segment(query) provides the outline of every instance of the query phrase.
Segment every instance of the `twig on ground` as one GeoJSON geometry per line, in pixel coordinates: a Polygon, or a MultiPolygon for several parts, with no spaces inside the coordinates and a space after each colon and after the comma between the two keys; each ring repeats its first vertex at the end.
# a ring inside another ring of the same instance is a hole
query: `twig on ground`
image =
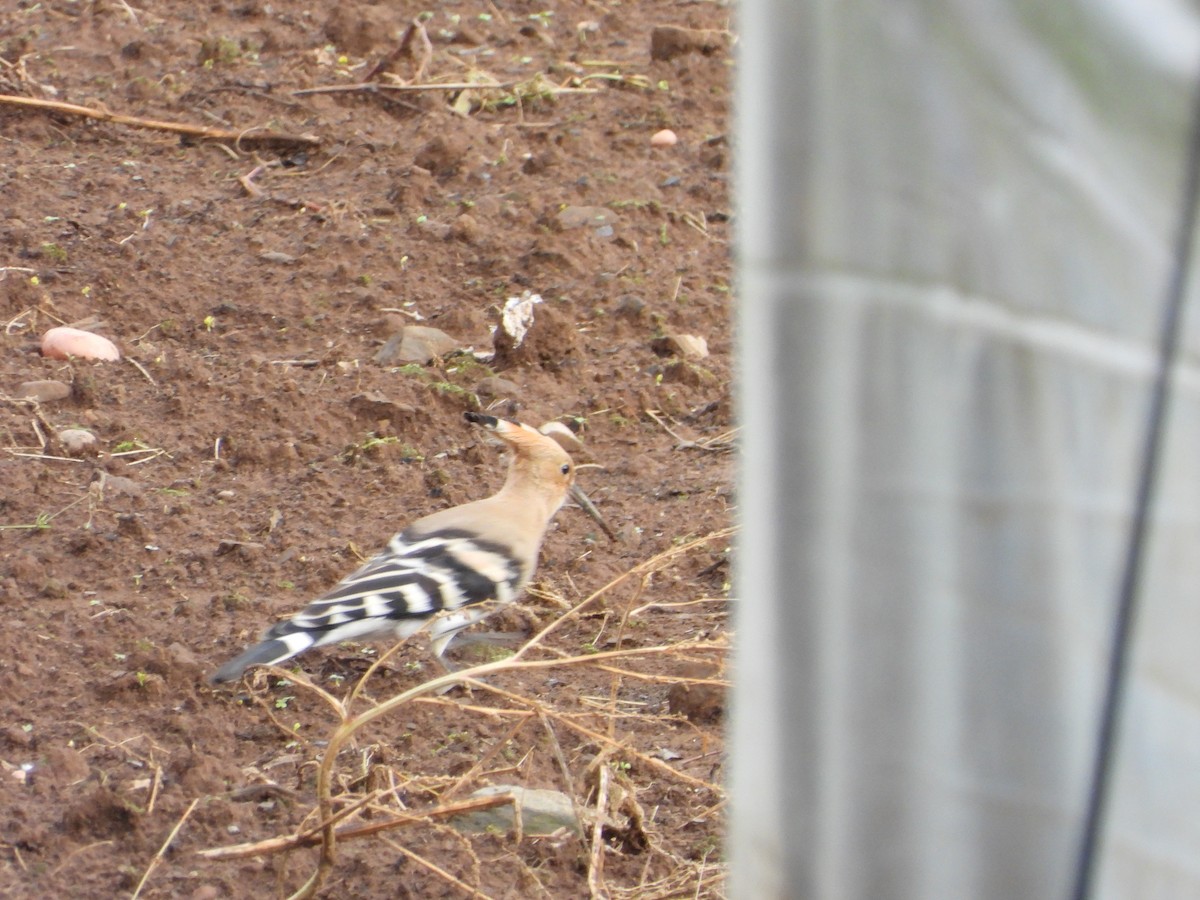
{"type": "Polygon", "coordinates": [[[254,180],[266,170],[283,165],[278,161],[272,161],[258,165],[247,174],[239,177],[238,181],[250,197],[257,199],[265,199],[274,200],[296,209],[320,213],[325,211],[325,204],[297,199],[276,198],[266,193],[254,180]]]}
{"type": "Polygon", "coordinates": [[[169,132],[202,141],[229,141],[239,144],[286,146],[296,145],[316,146],[321,143],[320,138],[312,135],[296,135],[263,130],[249,129],[239,131],[163,121],[112,113],[107,110],[48,100],[42,100],[14,95],[0,94],[0,104],[5,104],[44,111],[71,115],[133,127],[169,132]]]}
{"type": "MultiPolygon", "coordinates": [[[[446,804],[432,809],[370,823],[336,828],[338,840],[349,840],[373,835],[383,831],[422,823],[439,818],[446,818],[489,809],[511,803],[511,798],[505,794],[474,799],[452,804],[446,804]]],[[[259,856],[267,856],[304,847],[314,846],[320,842],[323,824],[299,833],[255,842],[195,851],[199,856],[211,860],[228,860],[259,856]]],[[[368,804],[362,801],[335,813],[336,821],[341,821],[368,804]]],[[[372,794],[365,800],[373,800],[376,794],[372,794]]]]}
{"type": "Polygon", "coordinates": [[[491,900],[487,895],[462,881],[444,869],[407,848],[393,841],[385,839],[386,843],[411,860],[428,869],[465,892],[471,897],[483,898],[483,900],[491,900]]]}
{"type": "Polygon", "coordinates": [[[398,93],[411,92],[446,91],[457,91],[482,88],[501,89],[514,87],[520,83],[515,81],[498,83],[467,83],[461,82],[443,83],[407,84],[406,85],[371,82],[364,82],[352,84],[327,85],[293,91],[293,96],[300,96],[316,94],[363,92],[369,93],[380,92],[394,92],[398,93]]]}
{"type": "Polygon", "coordinates": [[[131,357],[127,356],[123,357],[142,374],[153,387],[158,387],[157,383],[141,363],[131,357]]]}
{"type": "Polygon", "coordinates": [[[738,430],[732,429],[714,437],[699,441],[693,441],[684,438],[667,425],[657,410],[645,409],[645,414],[649,417],[678,442],[674,449],[678,450],[689,449],[697,449],[712,452],[725,452],[732,449],[738,430]]]}
{"type": "Polygon", "coordinates": [[[165,841],[151,860],[146,870],[131,896],[130,900],[137,900],[151,875],[155,869],[162,861],[169,847],[198,804],[201,798],[194,798],[182,816],[168,835],[165,841]]]}
{"type": "Polygon", "coordinates": [[[593,900],[602,900],[606,897],[602,885],[603,861],[603,825],[607,812],[610,773],[607,765],[603,763],[597,767],[597,794],[587,877],[589,893],[593,900]]]}

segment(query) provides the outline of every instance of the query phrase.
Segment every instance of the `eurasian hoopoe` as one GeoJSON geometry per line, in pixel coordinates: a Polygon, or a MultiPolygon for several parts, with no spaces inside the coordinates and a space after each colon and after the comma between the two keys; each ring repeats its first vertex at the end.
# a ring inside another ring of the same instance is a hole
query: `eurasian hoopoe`
{"type": "Polygon", "coordinates": [[[533,574],[546,528],[570,492],[592,516],[596,511],[574,485],[574,466],[569,455],[555,440],[526,425],[467,411],[464,418],[493,432],[513,450],[505,484],[495,495],[420,518],[390,540],[386,549],[293,617],[272,626],[259,643],[219,668],[210,679],[215,683],[235,680],[250,666],[280,663],[310,648],[347,640],[389,636],[404,638],[416,633],[438,612],[460,610],[435,620],[430,628],[434,652],[439,658],[455,634],[517,598],[533,574]],[[477,606],[486,601],[496,601],[485,608],[477,606]]]}

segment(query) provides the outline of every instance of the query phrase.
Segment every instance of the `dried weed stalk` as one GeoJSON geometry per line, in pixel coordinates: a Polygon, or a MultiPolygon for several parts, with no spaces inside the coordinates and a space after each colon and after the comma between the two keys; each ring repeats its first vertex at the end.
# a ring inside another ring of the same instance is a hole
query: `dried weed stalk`
{"type": "MultiPolygon", "coordinates": [[[[376,802],[390,791],[379,790],[353,800],[333,793],[338,757],[351,740],[368,725],[412,702],[449,704],[437,695],[458,684],[492,694],[519,708],[499,708],[454,702],[457,710],[517,719],[501,740],[440,794],[443,799],[464,788],[535,715],[550,737],[565,784],[578,813],[591,809],[579,819],[593,821],[587,882],[591,896],[617,896],[620,892],[604,883],[605,823],[618,808],[640,833],[643,816],[627,776],[610,764],[615,760],[634,760],[648,771],[724,798],[722,786],[686,773],[629,745],[617,735],[616,721],[630,714],[617,699],[621,680],[627,677],[723,685],[719,679],[651,675],[627,668],[628,663],[656,658],[683,661],[723,656],[725,640],[688,641],[647,647],[621,647],[629,620],[653,574],[701,546],[729,538],[737,529],[728,527],[670,549],[625,571],[546,626],[511,657],[444,674],[381,702],[372,702],[364,691],[368,682],[401,643],[380,655],[341,701],[303,676],[277,669],[275,673],[318,695],[338,716],[317,769],[315,824],[295,834],[253,843],[200,851],[208,860],[267,855],[316,844],[321,845],[316,869],[290,900],[313,897],[336,864],[336,841],[371,835],[416,822],[428,822],[468,812],[516,802],[506,795],[443,804],[420,814],[399,814],[389,807],[389,818],[360,825],[339,824],[366,807],[382,813],[376,802]],[[607,699],[589,714],[602,716],[608,725],[602,733],[533,697],[480,680],[504,673],[584,666],[607,672],[611,680],[607,699]],[[571,657],[546,646],[547,639],[621,584],[635,578],[639,583],[621,612],[614,649],[571,657]],[[555,731],[562,727],[602,748],[587,770],[593,802],[580,801],[555,731]],[[354,711],[360,699],[373,704],[363,711],[354,711]],[[530,658],[536,649],[550,658],[530,658]]],[[[679,873],[659,882],[639,884],[637,896],[673,896],[681,884],[695,885],[697,893],[723,877],[712,864],[696,870],[696,863],[659,851],[679,873]]],[[[471,895],[482,896],[477,889],[408,849],[387,841],[413,861],[471,895]]],[[[514,820],[519,834],[520,812],[514,808],[514,820]]]]}

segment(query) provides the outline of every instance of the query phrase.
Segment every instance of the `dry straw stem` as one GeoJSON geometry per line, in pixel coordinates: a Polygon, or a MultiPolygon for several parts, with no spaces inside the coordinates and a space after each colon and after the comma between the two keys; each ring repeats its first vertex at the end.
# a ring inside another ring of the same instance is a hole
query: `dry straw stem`
{"type": "MultiPolygon", "coordinates": [[[[444,805],[417,814],[397,816],[377,822],[336,828],[338,840],[348,840],[372,835],[388,830],[511,804],[513,800],[507,795],[498,795],[444,805]]],[[[318,844],[321,840],[323,823],[300,833],[254,842],[197,851],[197,855],[210,860],[227,860],[269,855],[318,844]]],[[[335,824],[370,803],[361,801],[335,813],[335,824]]],[[[364,799],[370,801],[376,799],[376,793],[364,799]]]]}
{"type": "Polygon", "coordinates": [[[336,861],[335,847],[338,836],[331,789],[334,769],[341,750],[359,730],[421,696],[462,684],[470,684],[508,697],[538,711],[540,715],[556,718],[569,728],[605,745],[618,747],[650,768],[695,786],[720,792],[717,786],[681,773],[659,761],[624,746],[609,736],[603,735],[556,715],[531,698],[498,689],[478,680],[485,676],[499,673],[589,665],[607,661],[724,649],[724,643],[708,641],[615,650],[573,657],[531,660],[524,658],[563,624],[576,618],[595,601],[631,577],[642,576],[661,568],[674,559],[713,541],[726,539],[738,529],[733,526],[671,548],[633,567],[610,581],[543,629],[511,657],[448,673],[425,682],[351,717],[351,705],[380,664],[399,647],[399,643],[381,656],[357,683],[345,701],[339,701],[307,680],[279,671],[298,685],[314,689],[337,711],[342,720],[331,736],[317,772],[317,817],[320,822],[321,850],[316,869],[305,884],[291,896],[290,900],[301,900],[312,897],[324,882],[336,861]]]}
{"type": "MultiPolygon", "coordinates": [[[[659,760],[618,742],[613,738],[579,724],[567,717],[546,709],[531,698],[505,690],[483,682],[472,682],[472,687],[487,690],[514,701],[531,705],[541,713],[580,735],[601,745],[616,746],[623,753],[649,768],[664,775],[684,782],[693,786],[717,793],[721,791],[720,786],[685,774],[659,760]]],[[[601,656],[611,657],[617,655],[631,656],[652,651],[669,653],[684,646],[707,649],[724,649],[723,645],[713,643],[709,645],[697,643],[690,645],[660,646],[644,650],[618,651],[557,661],[562,664],[591,661],[601,656]]]]}
{"type": "Polygon", "coordinates": [[[321,139],[312,135],[294,135],[252,128],[239,131],[163,121],[113,113],[107,110],[55,101],[41,100],[16,95],[0,94],[0,103],[51,112],[55,112],[140,128],[170,132],[197,140],[218,141],[228,141],[240,145],[258,144],[318,146],[321,139]]]}
{"type": "Polygon", "coordinates": [[[168,848],[175,838],[200,801],[200,798],[194,798],[174,827],[168,835],[166,839],[152,859],[129,900],[137,900],[151,875],[155,869],[162,861],[168,848]]]}
{"type": "Polygon", "coordinates": [[[598,785],[587,881],[591,898],[605,898],[602,884],[603,860],[603,824],[607,811],[610,774],[607,765],[600,765],[597,771],[598,785]]]}

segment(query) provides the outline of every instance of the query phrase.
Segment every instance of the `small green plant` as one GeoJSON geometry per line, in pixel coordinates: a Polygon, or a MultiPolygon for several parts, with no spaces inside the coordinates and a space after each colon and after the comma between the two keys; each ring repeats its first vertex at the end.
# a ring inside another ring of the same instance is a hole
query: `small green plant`
{"type": "Polygon", "coordinates": [[[36,531],[49,530],[52,516],[44,512],[38,514],[34,522],[32,523],[5,525],[0,525],[0,530],[17,530],[36,531]]]}
{"type": "Polygon", "coordinates": [[[441,394],[458,395],[465,395],[473,392],[459,385],[443,381],[437,381],[430,384],[430,388],[441,394]]]}
{"type": "Polygon", "coordinates": [[[446,369],[448,375],[454,377],[459,381],[465,381],[476,382],[486,377],[495,376],[494,370],[474,357],[465,354],[454,358],[453,362],[446,369]]]}
{"type": "Polygon", "coordinates": [[[145,687],[149,679],[149,675],[143,671],[139,671],[135,673],[135,678],[139,687],[145,687]]]}
{"type": "Polygon", "coordinates": [[[59,264],[63,264],[67,262],[68,258],[68,254],[66,250],[54,243],[43,243],[41,246],[42,253],[52,262],[59,264]]]}
{"type": "Polygon", "coordinates": [[[223,608],[227,611],[235,611],[249,606],[252,602],[251,598],[240,592],[234,591],[223,596],[220,601],[223,608]]]}
{"type": "Polygon", "coordinates": [[[200,59],[205,69],[213,69],[217,64],[228,65],[235,63],[244,58],[250,61],[257,60],[258,48],[252,41],[238,40],[229,37],[222,36],[208,38],[201,42],[200,59]]]}
{"type": "Polygon", "coordinates": [[[283,710],[288,708],[290,703],[296,698],[290,694],[289,696],[279,697],[274,702],[275,709],[283,710]]]}
{"type": "MultiPolygon", "coordinates": [[[[353,463],[365,456],[377,452],[380,447],[400,444],[399,438],[394,436],[379,436],[372,432],[368,432],[362,440],[345,448],[337,457],[342,461],[348,463],[353,463]]],[[[411,452],[417,458],[421,458],[419,452],[410,446],[406,444],[401,447],[401,454],[403,458],[410,458],[406,455],[411,452]]]]}

